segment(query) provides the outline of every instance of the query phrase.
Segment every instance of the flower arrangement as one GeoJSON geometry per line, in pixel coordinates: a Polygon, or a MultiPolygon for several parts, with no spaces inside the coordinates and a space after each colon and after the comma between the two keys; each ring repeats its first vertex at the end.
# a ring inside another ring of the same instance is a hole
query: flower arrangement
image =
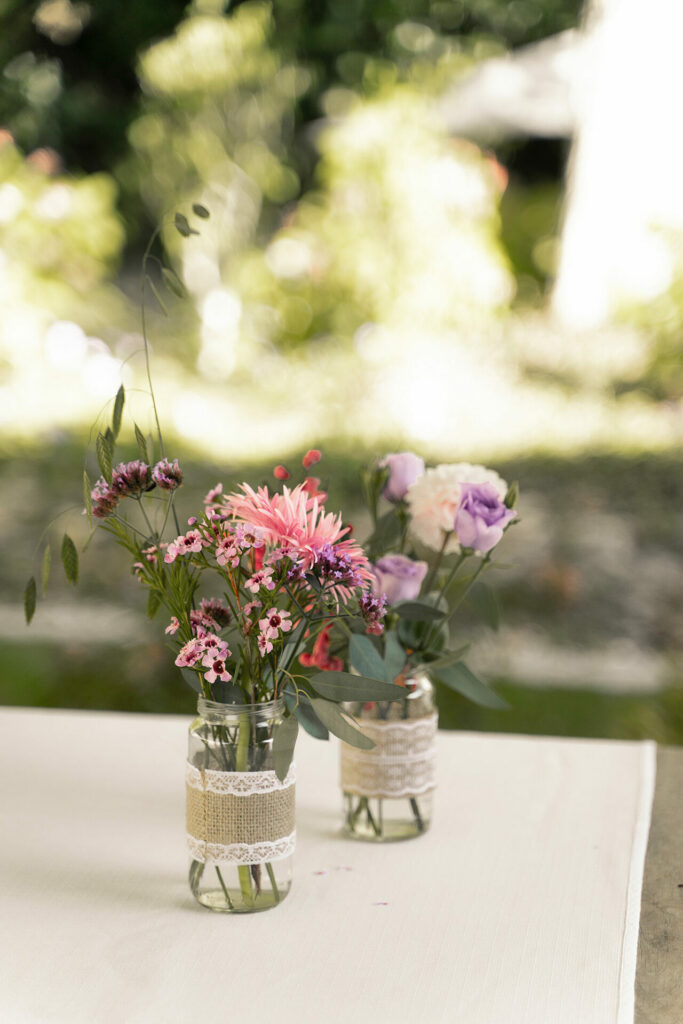
{"type": "MultiPolygon", "coordinates": [[[[310,477],[277,493],[245,483],[227,495],[219,482],[205,497],[202,509],[181,529],[175,499],[184,479],[178,460],[162,456],[155,462],[148,457],[148,442],[136,426],[140,458],[114,465],[114,451],[125,400],[123,385],[116,396],[112,426],[98,437],[96,446],[101,475],[91,489],[86,476],[85,509],[92,526],[106,530],[130,554],[133,571],[147,592],[147,613],[153,618],[161,607],[170,614],[165,632],[175,650],[175,663],[190,686],[210,701],[254,705],[284,697],[288,708],[273,741],[277,776],[285,778],[300,724],[316,737],[327,737],[328,730],[353,744],[370,745],[338,704],[358,698],[392,700],[401,692],[382,679],[361,678],[344,671],[342,661],[327,657],[330,632],[335,625],[349,633],[357,630],[382,633],[383,606],[373,594],[374,578],[370,563],[338,513],[327,512],[318,478],[310,477]]],[[[67,535],[61,551],[68,578],[77,579],[77,553],[67,535]]],[[[320,452],[311,449],[302,460],[306,471],[320,459],[320,452]]],[[[27,605],[27,619],[32,618],[36,591],[27,605]]],[[[283,479],[283,467],[276,467],[275,477],[283,479]]]]}
{"type": "MultiPolygon", "coordinates": [[[[387,720],[431,715],[434,730],[436,723],[430,680],[436,680],[474,702],[492,708],[504,708],[506,703],[471,671],[463,660],[468,645],[451,647],[449,627],[452,617],[477,580],[491,566],[493,553],[509,527],[517,522],[517,485],[508,486],[494,470],[468,463],[446,464],[427,469],[423,460],[412,452],[390,453],[364,473],[365,492],[374,527],[366,546],[372,559],[373,599],[384,624],[376,637],[371,627],[343,642],[341,653],[355,672],[397,682],[404,688],[404,700],[391,705],[383,702],[350,705],[349,710],[368,723],[366,731],[378,741],[390,731],[379,726],[387,720]],[[389,507],[380,514],[382,501],[389,507]],[[474,559],[474,569],[465,565],[474,559]]],[[[361,773],[363,756],[342,755],[342,773],[352,782],[347,788],[347,829],[354,834],[359,826],[372,829],[366,838],[382,838],[383,809],[372,815],[369,795],[379,796],[380,783],[361,773]]],[[[425,759],[423,779],[403,777],[400,793],[408,795],[417,832],[424,831],[426,818],[418,803],[417,792],[426,792],[432,784],[425,759]]],[[[398,793],[395,775],[386,779],[384,794],[398,793]]],[[[419,764],[416,748],[409,752],[411,764],[419,764]]],[[[391,757],[395,760],[398,740],[394,737],[391,757]]],[[[366,770],[373,760],[365,758],[366,770]]],[[[407,728],[399,736],[409,737],[407,728]]]]}
{"type": "Polygon", "coordinates": [[[374,527],[366,545],[370,555],[374,598],[384,613],[383,641],[373,643],[366,636],[354,636],[349,646],[349,662],[357,670],[370,659],[377,664],[370,651],[399,643],[406,656],[400,672],[404,676],[423,666],[448,686],[472,700],[499,708],[503,702],[467,669],[462,659],[464,648],[450,651],[447,624],[478,578],[491,566],[493,553],[507,529],[518,521],[517,506],[518,485],[509,486],[496,472],[481,465],[458,463],[426,468],[423,459],[410,452],[388,454],[364,474],[364,488],[374,527]],[[470,573],[465,566],[468,559],[476,560],[476,568],[470,573]],[[382,499],[390,506],[381,516],[379,511],[382,499]]]}

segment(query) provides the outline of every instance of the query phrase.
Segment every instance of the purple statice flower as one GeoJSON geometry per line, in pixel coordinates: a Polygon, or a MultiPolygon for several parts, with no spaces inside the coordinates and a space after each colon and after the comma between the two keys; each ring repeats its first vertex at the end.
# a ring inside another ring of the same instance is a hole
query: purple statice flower
{"type": "Polygon", "coordinates": [[[381,635],[384,629],[382,621],[384,617],[386,608],[386,598],[383,594],[378,596],[370,592],[364,592],[360,598],[360,610],[366,624],[366,633],[377,635],[381,635]]]}
{"type": "Polygon", "coordinates": [[[373,567],[375,578],[373,588],[376,594],[384,594],[388,606],[404,600],[414,600],[419,594],[424,579],[428,569],[428,564],[423,561],[417,561],[400,554],[394,554],[381,557],[373,567]]]}
{"type": "Polygon", "coordinates": [[[411,452],[387,454],[378,466],[389,468],[389,477],[382,493],[387,500],[394,502],[403,501],[409,488],[425,471],[425,464],[423,459],[411,452]]]}
{"type": "Polygon", "coordinates": [[[314,570],[322,584],[328,583],[333,586],[356,587],[362,586],[365,581],[358,567],[354,562],[344,551],[340,551],[330,544],[326,544],[317,552],[314,570]]]}
{"type": "Polygon", "coordinates": [[[164,458],[155,465],[152,471],[152,479],[161,489],[171,491],[176,489],[182,484],[183,476],[177,458],[171,463],[168,459],[164,458]]]}
{"type": "Polygon", "coordinates": [[[135,460],[128,463],[121,463],[114,469],[112,477],[112,489],[121,497],[129,496],[136,497],[149,490],[154,486],[149,466],[140,460],[135,460]]]}
{"type": "Polygon", "coordinates": [[[92,513],[94,517],[103,519],[108,517],[114,510],[118,504],[120,496],[113,488],[109,486],[103,477],[100,477],[93,488],[91,493],[92,513]]]}
{"type": "Polygon", "coordinates": [[[493,484],[485,482],[477,484],[463,484],[457,511],[454,520],[454,529],[461,547],[469,548],[482,555],[488,553],[501,540],[505,527],[516,515],[515,510],[507,508],[493,484]]]}

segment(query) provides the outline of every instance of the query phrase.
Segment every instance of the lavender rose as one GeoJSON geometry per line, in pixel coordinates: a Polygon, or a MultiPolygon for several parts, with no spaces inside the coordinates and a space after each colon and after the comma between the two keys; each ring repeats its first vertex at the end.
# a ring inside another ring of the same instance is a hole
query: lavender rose
{"type": "Polygon", "coordinates": [[[425,464],[422,458],[410,452],[387,454],[380,463],[380,467],[389,467],[390,475],[382,493],[387,500],[395,502],[400,501],[404,498],[409,488],[425,471],[425,464]]]}
{"type": "Polygon", "coordinates": [[[515,510],[507,508],[493,484],[484,482],[477,484],[462,484],[460,500],[454,521],[454,529],[460,544],[464,547],[470,548],[481,554],[486,554],[501,540],[505,527],[516,515],[515,510]]]}
{"type": "Polygon", "coordinates": [[[383,556],[373,567],[375,578],[373,588],[376,594],[384,594],[389,606],[403,600],[412,600],[417,597],[428,568],[427,562],[421,561],[415,561],[400,554],[383,556]]]}

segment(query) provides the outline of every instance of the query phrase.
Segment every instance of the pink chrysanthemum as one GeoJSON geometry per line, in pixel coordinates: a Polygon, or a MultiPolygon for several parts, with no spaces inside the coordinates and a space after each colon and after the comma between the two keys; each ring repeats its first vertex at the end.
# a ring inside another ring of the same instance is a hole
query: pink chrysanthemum
{"type": "Polygon", "coordinates": [[[367,559],[359,545],[344,536],[350,531],[342,523],[341,515],[326,512],[317,497],[311,497],[301,484],[292,489],[283,486],[283,493],[270,495],[267,487],[260,487],[255,491],[247,484],[242,484],[242,493],[229,494],[224,501],[227,509],[234,519],[260,530],[267,544],[288,549],[288,553],[307,571],[316,563],[319,552],[327,545],[333,545],[338,554],[343,554],[356,568],[364,584],[373,581],[367,559]]]}

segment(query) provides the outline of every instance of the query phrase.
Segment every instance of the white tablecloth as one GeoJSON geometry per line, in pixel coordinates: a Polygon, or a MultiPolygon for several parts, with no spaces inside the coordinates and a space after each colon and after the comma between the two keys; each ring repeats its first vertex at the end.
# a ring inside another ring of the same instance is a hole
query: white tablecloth
{"type": "Polygon", "coordinates": [[[368,1024],[631,1024],[641,882],[654,780],[655,750],[651,744],[447,733],[439,734],[439,780],[433,830],[415,841],[379,846],[342,838],[336,746],[302,738],[297,749],[298,842],[293,890],[281,906],[267,913],[235,917],[212,914],[194,903],[187,888],[184,837],[184,771],[186,718],[7,709],[0,711],[0,1020],[5,1024],[193,1024],[197,1022],[368,1024]]]}

